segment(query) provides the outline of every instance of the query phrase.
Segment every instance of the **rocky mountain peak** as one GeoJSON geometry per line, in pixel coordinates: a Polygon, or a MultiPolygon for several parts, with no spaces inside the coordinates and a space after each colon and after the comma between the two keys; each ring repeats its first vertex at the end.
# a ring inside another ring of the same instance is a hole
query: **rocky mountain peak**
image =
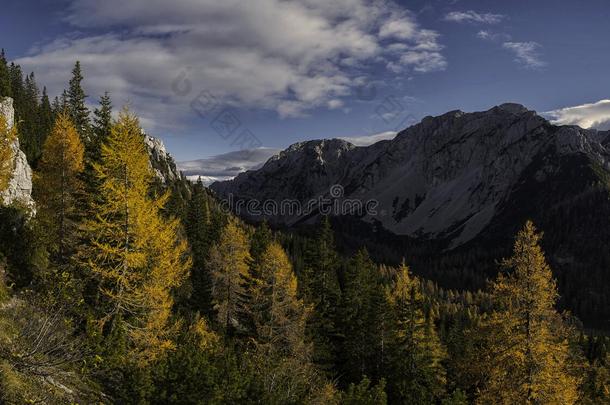
{"type": "Polygon", "coordinates": [[[520,104],[516,103],[504,103],[502,104],[497,106],[496,108],[500,110],[508,112],[512,114],[518,115],[530,112],[531,111],[524,106],[520,104]]]}
{"type": "MultiPolygon", "coordinates": [[[[343,198],[379,201],[378,214],[362,216],[361,221],[380,223],[386,230],[398,235],[449,240],[453,247],[467,242],[484,230],[511,197],[512,193],[535,162],[550,160],[543,169],[544,173],[558,171],[557,162],[564,156],[582,155],[596,165],[607,169],[610,154],[602,142],[606,135],[572,126],[556,127],[521,104],[506,103],[481,112],[466,113],[457,110],[435,117],[426,117],[421,122],[402,131],[392,140],[358,148],[348,142],[335,139],[304,142],[293,145],[271,159],[259,170],[243,173],[231,181],[216,183],[210,187],[222,196],[232,194],[234,199],[297,199],[304,201],[327,195],[330,187],[338,183],[345,191],[343,198]]],[[[269,221],[290,225],[309,218],[273,216],[269,221]]],[[[543,181],[547,176],[538,169],[532,181],[543,181]]]]}

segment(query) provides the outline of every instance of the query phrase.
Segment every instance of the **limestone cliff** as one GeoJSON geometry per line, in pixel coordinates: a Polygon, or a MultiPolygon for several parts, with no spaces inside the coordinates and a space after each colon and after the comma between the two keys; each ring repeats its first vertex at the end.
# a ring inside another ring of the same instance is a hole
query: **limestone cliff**
{"type": "MultiPolygon", "coordinates": [[[[17,139],[12,146],[13,149],[14,167],[9,185],[7,189],[0,193],[0,203],[7,205],[15,203],[23,204],[32,209],[34,208],[34,202],[31,195],[32,191],[32,171],[27,161],[25,154],[21,150],[17,139]]],[[[10,129],[15,125],[14,116],[13,100],[10,98],[4,98],[0,100],[0,113],[6,117],[10,129]]]]}

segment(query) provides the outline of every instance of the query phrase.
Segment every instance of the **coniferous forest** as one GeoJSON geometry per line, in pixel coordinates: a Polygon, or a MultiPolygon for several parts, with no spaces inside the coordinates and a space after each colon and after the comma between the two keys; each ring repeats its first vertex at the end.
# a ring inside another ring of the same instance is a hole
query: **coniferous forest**
{"type": "Polygon", "coordinates": [[[0,58],[0,96],[14,99],[16,128],[9,129],[6,118],[0,115],[0,192],[8,186],[12,167],[11,141],[17,137],[34,171],[35,212],[17,203],[0,208],[0,403],[233,404],[599,404],[610,403],[610,341],[601,329],[586,328],[570,311],[560,306],[556,277],[541,246],[551,235],[529,221],[518,226],[512,251],[496,260],[496,275],[486,280],[484,288],[447,289],[413,271],[407,259],[396,265],[374,261],[363,245],[353,253],[341,248],[331,219],[324,217],[309,232],[294,232],[246,223],[222,208],[214,194],[199,182],[191,183],[183,177],[162,182],[155,175],[137,116],[125,107],[114,105],[110,94],[88,95],[82,84],[84,73],[77,61],[64,94],[51,101],[44,86],[41,92],[34,75],[9,62],[3,52],[0,58]],[[90,112],[88,102],[98,105],[90,112]]]}

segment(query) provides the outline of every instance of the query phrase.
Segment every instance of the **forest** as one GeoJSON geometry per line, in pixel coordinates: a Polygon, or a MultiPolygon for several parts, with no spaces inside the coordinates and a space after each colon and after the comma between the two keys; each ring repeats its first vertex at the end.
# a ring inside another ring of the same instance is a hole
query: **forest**
{"type": "Polygon", "coordinates": [[[0,208],[0,403],[237,404],[599,404],[610,403],[610,341],[602,332],[585,328],[575,316],[557,305],[560,298],[555,277],[540,243],[550,237],[530,221],[519,225],[511,254],[497,258],[498,275],[476,290],[445,289],[413,272],[405,260],[396,266],[375,262],[364,247],[349,255],[338,248],[332,220],[325,217],[307,234],[270,229],[265,222],[251,226],[223,209],[215,197],[201,182],[190,183],[183,177],[169,183],[156,177],[137,116],[125,106],[116,115],[110,94],[101,94],[94,110],[90,112],[80,63],[76,62],[66,90],[52,101],[44,87],[41,93],[33,73],[25,74],[2,53],[0,57],[0,96],[14,99],[17,126],[9,129],[6,117],[0,116],[0,192],[8,186],[12,168],[11,142],[17,137],[34,172],[35,213],[18,203],[0,208]]]}

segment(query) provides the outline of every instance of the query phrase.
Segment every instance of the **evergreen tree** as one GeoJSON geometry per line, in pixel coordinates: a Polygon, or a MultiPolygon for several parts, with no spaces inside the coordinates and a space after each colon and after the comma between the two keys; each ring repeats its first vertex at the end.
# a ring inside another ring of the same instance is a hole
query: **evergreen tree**
{"type": "Polygon", "coordinates": [[[343,359],[342,370],[348,382],[359,382],[366,375],[376,381],[378,374],[378,368],[382,351],[380,346],[381,340],[379,326],[381,322],[381,315],[383,311],[383,305],[385,301],[376,268],[365,249],[360,250],[347,265],[345,277],[345,286],[342,294],[341,313],[341,321],[342,343],[341,354],[343,359]]]}
{"type": "Polygon", "coordinates": [[[578,397],[578,380],[573,373],[570,350],[566,333],[569,329],[554,308],[558,297],[556,284],[539,244],[542,235],[537,232],[532,222],[528,221],[518,234],[514,245],[513,256],[503,261],[503,266],[512,271],[507,275],[500,274],[492,286],[492,295],[499,309],[492,314],[486,326],[486,333],[489,347],[481,361],[489,367],[486,371],[488,378],[477,400],[478,403],[521,404],[574,404],[578,397]]]}
{"type": "MultiPolygon", "coordinates": [[[[24,85],[23,74],[20,66],[15,64],[13,61],[9,66],[9,76],[11,91],[11,96],[13,99],[16,112],[21,111],[22,107],[22,102],[24,98],[24,92],[25,94],[24,85]]],[[[21,117],[16,121],[18,122],[21,117]]]]}
{"type": "Polygon", "coordinates": [[[444,395],[445,373],[441,361],[447,356],[436,333],[432,319],[425,317],[424,298],[421,291],[419,280],[411,276],[408,267],[403,263],[399,269],[393,287],[386,293],[391,313],[391,337],[388,350],[390,356],[389,397],[393,403],[427,404],[436,402],[444,395]]]}
{"type": "Polygon", "coordinates": [[[258,266],[260,263],[263,255],[271,242],[273,237],[270,229],[266,220],[264,220],[260,225],[256,227],[254,234],[252,235],[250,253],[254,267],[258,266]]]}
{"type": "Polygon", "coordinates": [[[44,86],[40,106],[38,112],[38,122],[39,126],[38,128],[39,134],[38,136],[40,144],[43,146],[54,125],[54,116],[53,112],[48,95],[46,86],[45,88],[44,86]]]}
{"type": "Polygon", "coordinates": [[[309,241],[305,256],[304,273],[304,282],[308,285],[304,288],[306,301],[312,304],[314,310],[311,318],[308,323],[308,334],[312,337],[314,345],[314,361],[317,365],[328,373],[332,373],[337,356],[338,332],[336,324],[337,310],[340,303],[341,295],[337,273],[340,261],[335,249],[333,232],[328,217],[324,217],[321,227],[316,239],[309,241]]]}
{"type": "Polygon", "coordinates": [[[0,97],[12,97],[11,86],[11,82],[8,63],[6,58],[4,48],[0,52],[0,97]]]}
{"type": "Polygon", "coordinates": [[[208,264],[212,278],[212,301],[217,314],[218,322],[225,331],[226,336],[232,334],[240,325],[239,320],[244,310],[245,292],[244,286],[249,277],[248,264],[251,259],[249,252],[248,240],[244,232],[239,226],[236,220],[230,220],[223,230],[219,242],[212,247],[208,264]]]}
{"type": "Polygon", "coordinates": [[[212,299],[211,295],[212,287],[212,281],[209,267],[206,265],[208,260],[211,246],[210,233],[211,224],[209,207],[202,182],[199,180],[193,187],[193,193],[188,206],[188,210],[186,218],[186,231],[190,247],[193,260],[193,266],[191,271],[192,297],[192,301],[195,309],[211,318],[212,314],[212,299]]]}
{"type": "MultiPolygon", "coordinates": [[[[111,133],[112,123],[112,110],[111,101],[107,93],[100,98],[100,107],[94,111],[94,124],[92,130],[89,132],[90,140],[85,149],[85,169],[82,177],[85,185],[86,193],[86,197],[83,201],[83,210],[90,210],[94,209],[95,204],[100,202],[100,198],[99,191],[101,184],[97,177],[94,165],[100,164],[102,155],[102,145],[105,144],[111,133]]],[[[61,104],[57,101],[58,106],[61,104]]]]}
{"type": "Polygon", "coordinates": [[[99,107],[94,110],[93,126],[91,136],[91,144],[88,151],[88,155],[91,160],[95,162],[98,161],[101,153],[101,145],[105,143],[107,138],[110,136],[112,123],[112,103],[108,92],[104,92],[106,93],[100,97],[99,103],[99,107]]]}
{"type": "Polygon", "coordinates": [[[12,173],[14,164],[14,160],[13,143],[17,136],[17,131],[15,125],[9,129],[7,119],[4,115],[0,113],[0,192],[4,191],[10,183],[12,173]]]}
{"type": "Polygon", "coordinates": [[[113,329],[124,330],[128,339],[132,359],[145,363],[156,358],[172,345],[170,338],[174,330],[170,319],[173,302],[172,290],[180,285],[187,276],[190,263],[185,257],[187,250],[186,242],[179,238],[179,222],[174,219],[164,219],[160,213],[167,199],[167,195],[154,199],[149,192],[153,177],[148,155],[137,117],[125,109],[121,113],[102,149],[101,163],[94,165],[101,187],[102,202],[96,204],[95,218],[86,225],[92,239],[91,248],[82,254],[92,273],[99,281],[102,300],[99,306],[102,314],[99,324],[103,326],[110,321],[113,329]]]}
{"type": "Polygon", "coordinates": [[[23,98],[20,103],[20,111],[18,111],[21,122],[22,121],[20,129],[23,134],[20,145],[22,149],[28,158],[28,162],[32,164],[38,160],[41,153],[42,147],[38,117],[39,103],[39,90],[35,78],[34,73],[25,77],[23,98]]]}
{"type": "Polygon", "coordinates": [[[81,138],[87,149],[90,147],[90,124],[89,111],[86,105],[86,100],[87,96],[82,87],[83,78],[80,61],[77,61],[72,71],[72,77],[69,82],[69,87],[65,96],[71,118],[81,137],[81,138]]]}
{"type": "Polygon", "coordinates": [[[371,387],[371,381],[365,376],[358,385],[351,383],[341,398],[341,404],[348,405],[383,405],[387,404],[387,397],[385,391],[385,381],[381,380],[377,385],[371,387]]]}

